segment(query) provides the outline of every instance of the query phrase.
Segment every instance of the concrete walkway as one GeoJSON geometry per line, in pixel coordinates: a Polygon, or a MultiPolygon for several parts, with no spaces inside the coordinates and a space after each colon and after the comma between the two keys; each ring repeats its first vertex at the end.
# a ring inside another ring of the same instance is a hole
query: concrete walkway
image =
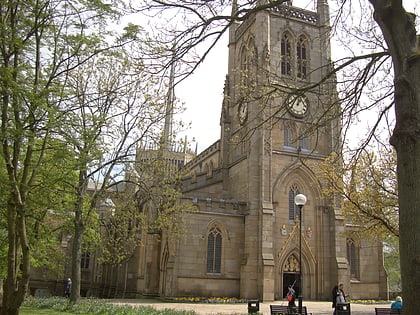
{"type": "MultiPolygon", "coordinates": [[[[184,303],[168,302],[155,299],[117,299],[115,300],[110,300],[111,303],[119,305],[144,306],[149,306],[158,310],[171,309],[189,311],[193,311],[200,315],[219,314],[248,314],[248,304],[244,303],[230,304],[217,304],[195,303],[184,303]]],[[[333,311],[331,306],[331,302],[320,301],[304,301],[303,305],[307,307],[308,311],[314,315],[332,315],[333,311]]],[[[375,315],[375,307],[390,307],[390,303],[384,304],[350,304],[350,312],[338,314],[336,315],[348,315],[352,314],[363,315],[375,315]]],[[[276,301],[274,302],[263,302],[258,305],[260,309],[259,314],[266,315],[270,315],[270,304],[280,304],[287,305],[287,301],[276,301]]]]}

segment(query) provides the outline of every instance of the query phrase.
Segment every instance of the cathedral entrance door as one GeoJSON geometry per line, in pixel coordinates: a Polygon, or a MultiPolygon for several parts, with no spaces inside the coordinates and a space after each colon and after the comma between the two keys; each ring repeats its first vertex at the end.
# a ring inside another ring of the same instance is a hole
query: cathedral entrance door
{"type": "Polygon", "coordinates": [[[296,296],[300,295],[299,294],[300,289],[298,286],[298,282],[299,273],[283,273],[283,289],[282,287],[283,293],[282,298],[284,299],[286,296],[288,292],[288,287],[289,285],[293,285],[293,287],[296,293],[296,296]]]}

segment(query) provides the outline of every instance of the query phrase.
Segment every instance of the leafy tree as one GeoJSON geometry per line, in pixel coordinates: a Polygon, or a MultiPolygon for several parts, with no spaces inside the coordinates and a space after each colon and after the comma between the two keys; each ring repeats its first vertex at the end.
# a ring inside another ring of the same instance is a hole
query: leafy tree
{"type": "MultiPolygon", "coordinates": [[[[70,157],[65,158],[60,152],[60,150],[45,150],[45,158],[38,170],[38,179],[33,183],[31,191],[28,194],[26,202],[26,210],[28,214],[26,218],[28,242],[31,244],[31,253],[30,257],[31,271],[35,269],[39,272],[46,273],[50,276],[55,274],[58,279],[63,276],[62,272],[64,264],[64,253],[61,246],[61,236],[68,220],[67,209],[70,200],[69,196],[64,193],[64,187],[63,182],[68,179],[70,174],[63,174],[63,167],[70,157]]],[[[2,237],[0,243],[2,259],[0,267],[2,278],[7,276],[7,251],[8,245],[6,217],[5,213],[7,209],[7,200],[9,195],[8,186],[8,180],[5,171],[5,167],[1,167],[0,172],[4,173],[1,181],[0,214],[1,227],[0,228],[2,237]]],[[[60,142],[49,142],[50,148],[59,146],[60,142]]]]}
{"type": "Polygon", "coordinates": [[[405,227],[400,230],[400,252],[402,283],[402,292],[404,296],[404,311],[409,314],[417,312],[420,307],[420,302],[412,292],[417,292],[420,288],[420,275],[418,271],[420,267],[420,244],[416,241],[420,235],[420,219],[418,214],[420,207],[420,198],[412,198],[412,193],[420,190],[420,171],[417,157],[420,153],[420,55],[415,26],[415,15],[406,12],[402,6],[402,1],[370,1],[374,9],[374,17],[381,29],[392,59],[394,74],[394,93],[396,122],[391,141],[397,153],[397,175],[399,188],[398,195],[400,210],[400,227],[405,227]]]}
{"type": "MultiPolygon", "coordinates": [[[[74,210],[73,233],[72,273],[73,281],[71,300],[77,302],[80,295],[80,264],[83,238],[95,227],[95,208],[111,187],[117,186],[123,165],[133,159],[137,142],[146,137],[155,137],[155,133],[166,114],[164,96],[159,95],[159,78],[151,76],[158,65],[146,57],[139,44],[150,43],[138,39],[139,27],[127,26],[123,35],[118,38],[106,30],[107,18],[119,18],[119,2],[73,2],[70,7],[66,1],[24,1],[17,3],[9,1],[1,5],[1,99],[2,121],[1,126],[2,154],[8,177],[6,190],[10,195],[7,201],[8,263],[3,304],[0,314],[16,314],[28,290],[29,275],[32,247],[27,218],[38,218],[32,223],[39,229],[41,220],[51,219],[47,208],[32,208],[29,197],[40,187],[57,191],[53,178],[42,176],[41,168],[55,162],[45,158],[49,151],[67,157],[62,168],[64,178],[61,182],[63,206],[74,210]],[[96,183],[95,189],[89,191],[89,184],[96,183]],[[146,73],[145,60],[150,71],[146,73]]],[[[46,195],[41,194],[32,198],[39,197],[40,205],[47,206],[46,195]]]]}
{"type": "Polygon", "coordinates": [[[71,217],[68,210],[74,201],[73,196],[66,192],[66,187],[65,182],[76,176],[73,170],[66,170],[66,166],[71,163],[74,158],[66,148],[66,145],[61,141],[50,139],[49,148],[45,153],[43,161],[39,169],[37,178],[28,196],[27,207],[31,211],[31,215],[27,217],[28,235],[32,249],[31,256],[31,271],[36,270],[50,276],[55,275],[56,279],[63,279],[63,272],[67,254],[63,251],[62,242],[69,230],[69,222],[71,217]]]}
{"type": "MultiPolygon", "coordinates": [[[[138,149],[136,163],[125,168],[126,174],[125,180],[127,185],[123,193],[119,192],[109,193],[108,197],[112,199],[113,203],[107,211],[101,211],[101,233],[102,237],[99,256],[99,261],[107,267],[108,292],[102,294],[108,297],[116,297],[120,292],[118,286],[119,282],[120,268],[127,265],[135,250],[142,245],[142,240],[150,233],[158,235],[160,240],[176,239],[183,234],[181,215],[184,211],[190,211],[194,209],[179,203],[181,195],[179,184],[180,174],[178,165],[171,163],[173,152],[168,152],[163,145],[159,150],[146,150],[138,149]],[[111,287],[115,288],[113,296],[111,287]]],[[[126,287],[124,279],[124,286],[121,291],[124,297],[126,287]]]]}
{"type": "Polygon", "coordinates": [[[78,173],[78,180],[68,184],[74,193],[76,200],[74,210],[74,229],[72,259],[72,278],[73,282],[71,300],[76,302],[79,298],[80,286],[80,265],[83,235],[96,211],[97,207],[108,195],[110,190],[117,187],[124,179],[121,173],[126,163],[134,159],[137,143],[147,137],[153,137],[166,114],[164,95],[160,96],[156,86],[157,80],[147,73],[142,58],[135,58],[131,56],[137,52],[131,46],[129,51],[119,48],[92,58],[83,65],[69,73],[67,84],[67,95],[71,95],[64,107],[68,110],[62,118],[64,122],[60,131],[61,136],[71,147],[73,154],[76,158],[75,163],[71,167],[78,173]],[[90,183],[95,183],[95,189],[89,189],[90,183]]]}
{"type": "Polygon", "coordinates": [[[386,270],[387,270],[389,287],[389,291],[391,295],[395,295],[394,298],[397,295],[401,295],[401,287],[402,289],[401,280],[401,274],[399,254],[399,249],[398,240],[393,240],[391,239],[386,242],[384,253],[384,262],[386,270]]]}
{"type": "Polygon", "coordinates": [[[34,211],[36,207],[28,201],[32,191],[39,183],[39,176],[47,151],[54,149],[51,140],[57,136],[57,127],[61,122],[59,112],[63,110],[61,101],[67,97],[62,93],[68,71],[76,68],[100,50],[91,51],[91,55],[82,55],[92,44],[94,29],[104,31],[104,19],[108,16],[116,17],[117,13],[110,5],[97,1],[87,4],[83,2],[73,2],[71,6],[65,1],[3,1],[0,7],[0,95],[1,121],[0,138],[2,145],[1,155],[7,176],[5,193],[1,195],[6,198],[4,215],[7,221],[7,273],[4,285],[4,294],[0,314],[16,315],[28,291],[30,265],[32,246],[28,232],[28,218],[36,217],[34,211]]]}
{"type": "Polygon", "coordinates": [[[385,245],[385,267],[388,272],[389,283],[391,292],[401,292],[401,276],[398,259],[399,220],[398,191],[396,171],[396,157],[395,152],[392,148],[382,147],[382,150],[370,151],[362,150],[358,156],[343,162],[340,156],[333,154],[327,158],[317,171],[317,177],[323,184],[323,194],[332,201],[338,195],[343,201],[341,209],[347,220],[355,227],[348,231],[350,237],[356,239],[369,239],[382,241],[385,245]]]}
{"type": "MultiPolygon", "coordinates": [[[[104,296],[111,297],[111,288],[115,287],[114,296],[115,298],[118,291],[119,275],[122,273],[118,270],[124,265],[127,266],[127,262],[132,256],[139,243],[139,236],[144,225],[144,215],[136,206],[136,196],[129,191],[125,190],[124,193],[117,193],[112,195],[112,205],[107,207],[106,212],[100,210],[101,214],[101,240],[100,249],[98,253],[99,260],[107,270],[111,272],[108,278],[109,282],[109,289],[107,294],[103,293],[104,296]],[[113,272],[116,268],[116,276],[113,285],[113,272]]],[[[124,276],[124,286],[122,289],[122,297],[125,296],[126,285],[125,280],[128,277],[124,276]]],[[[107,281],[105,275],[103,280],[107,281]]]]}
{"type": "Polygon", "coordinates": [[[386,242],[390,239],[398,239],[399,235],[399,230],[398,219],[399,215],[398,200],[398,190],[396,174],[396,159],[395,150],[383,148],[381,151],[375,152],[362,151],[360,155],[343,163],[341,159],[336,153],[327,158],[321,167],[318,171],[318,177],[324,184],[324,195],[332,200],[335,195],[340,195],[343,199],[342,210],[348,220],[359,228],[353,232],[359,234],[359,237],[371,239],[379,239],[386,242]]]}

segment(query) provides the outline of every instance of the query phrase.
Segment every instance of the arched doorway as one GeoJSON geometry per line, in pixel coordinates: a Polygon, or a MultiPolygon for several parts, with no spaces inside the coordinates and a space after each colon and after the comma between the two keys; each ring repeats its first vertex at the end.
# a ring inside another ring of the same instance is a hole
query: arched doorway
{"type": "Polygon", "coordinates": [[[288,285],[292,285],[296,293],[296,295],[299,295],[300,290],[299,283],[300,271],[298,258],[293,254],[291,254],[286,260],[284,264],[283,263],[282,274],[282,297],[283,299],[286,295],[288,291],[288,285]]]}

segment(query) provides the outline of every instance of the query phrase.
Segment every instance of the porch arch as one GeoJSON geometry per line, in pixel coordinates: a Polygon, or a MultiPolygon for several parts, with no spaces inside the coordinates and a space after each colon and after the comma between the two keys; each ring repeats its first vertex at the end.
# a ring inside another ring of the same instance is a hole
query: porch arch
{"type": "Polygon", "coordinates": [[[315,281],[316,261],[312,253],[303,238],[302,241],[302,264],[299,264],[299,247],[290,247],[288,251],[283,254],[279,253],[277,260],[278,259],[276,276],[275,299],[280,300],[284,299],[287,291],[287,286],[293,284],[294,279],[296,281],[295,287],[299,290],[295,290],[299,295],[300,289],[298,283],[298,274],[301,273],[302,277],[303,299],[316,299],[316,283],[315,281]],[[293,281],[289,280],[293,279],[293,281]]]}

